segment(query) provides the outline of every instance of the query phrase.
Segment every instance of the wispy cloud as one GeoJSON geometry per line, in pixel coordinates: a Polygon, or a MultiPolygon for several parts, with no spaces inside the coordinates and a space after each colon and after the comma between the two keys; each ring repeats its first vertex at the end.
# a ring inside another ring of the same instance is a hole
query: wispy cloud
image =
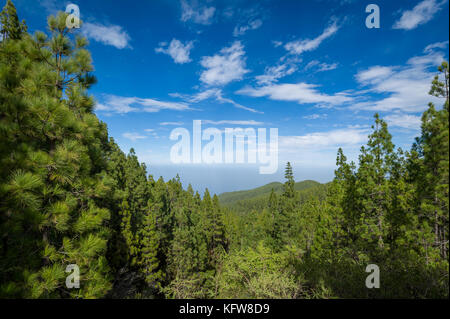
{"type": "Polygon", "coordinates": [[[354,99],[347,94],[342,92],[330,95],[318,91],[318,85],[301,82],[296,84],[276,84],[255,88],[247,87],[240,90],[236,93],[256,97],[262,97],[266,96],[272,100],[285,101],[292,101],[301,104],[320,104],[326,106],[338,105],[350,102],[354,99]]]}
{"type": "Polygon", "coordinates": [[[131,39],[127,32],[123,30],[121,26],[115,25],[107,26],[96,23],[91,23],[87,22],[82,25],[81,32],[88,38],[104,44],[113,46],[119,49],[130,48],[129,43],[131,39]]]}
{"type": "Polygon", "coordinates": [[[435,0],[424,0],[419,3],[411,10],[403,11],[402,15],[398,21],[396,21],[392,28],[397,29],[410,30],[414,29],[420,25],[429,22],[434,16],[437,12],[441,10],[443,5],[448,1],[446,0],[439,2],[435,0]]]}
{"type": "Polygon", "coordinates": [[[279,79],[294,73],[298,70],[297,63],[301,63],[301,59],[284,59],[277,64],[277,65],[265,68],[264,74],[254,77],[259,85],[266,85],[271,84],[278,81],[279,79]]]}
{"type": "Polygon", "coordinates": [[[58,5],[56,0],[38,0],[39,4],[45,9],[48,14],[50,14],[54,15],[59,11],[64,11],[65,7],[65,3],[64,5],[59,4],[58,5]]]}
{"type": "Polygon", "coordinates": [[[189,106],[185,103],[173,102],[161,101],[153,99],[146,98],[130,97],[124,97],[112,95],[105,95],[103,103],[98,103],[95,110],[111,113],[116,113],[123,114],[131,112],[148,112],[152,113],[161,111],[162,110],[174,110],[179,111],[190,110],[189,106]]]}
{"type": "Polygon", "coordinates": [[[145,139],[148,137],[146,136],[138,134],[140,133],[130,132],[125,132],[127,133],[123,133],[122,136],[127,139],[134,141],[141,139],[145,139]]]}
{"type": "Polygon", "coordinates": [[[213,19],[216,8],[214,7],[200,6],[197,1],[193,1],[181,0],[181,6],[182,12],[181,17],[181,21],[185,22],[189,21],[193,21],[193,22],[198,24],[207,25],[211,24],[213,19]]]}
{"type": "Polygon", "coordinates": [[[398,127],[411,130],[420,130],[421,124],[421,118],[418,116],[411,115],[405,114],[392,114],[387,116],[384,118],[390,127],[398,127]]]}
{"type": "MultiPolygon", "coordinates": [[[[278,62],[275,66],[265,67],[264,74],[254,77],[259,85],[267,85],[272,84],[284,77],[295,73],[298,69],[298,64],[303,60],[297,56],[303,53],[303,52],[315,50],[326,39],[330,37],[337,32],[339,28],[336,20],[333,20],[329,26],[325,29],[321,35],[313,39],[296,40],[286,43],[283,47],[289,52],[280,58],[278,62]]],[[[329,64],[318,62],[320,61],[313,60],[304,68],[307,69],[316,66],[316,72],[328,71],[337,68],[337,63],[329,64]]],[[[272,41],[275,47],[281,46],[283,43],[279,41],[272,41]]]]}
{"type": "Polygon", "coordinates": [[[333,35],[337,32],[339,28],[336,21],[333,21],[323,32],[323,33],[314,39],[310,39],[298,40],[286,43],[284,47],[288,52],[292,54],[299,55],[307,51],[311,51],[317,49],[322,42],[333,35]]]}
{"type": "Polygon", "coordinates": [[[184,124],[183,122],[162,122],[160,123],[159,124],[159,125],[164,126],[180,126],[184,124]]]}
{"type": "Polygon", "coordinates": [[[194,46],[192,41],[187,42],[184,44],[180,41],[176,39],[172,39],[169,45],[165,42],[161,43],[159,47],[154,50],[158,53],[163,53],[171,56],[175,63],[180,64],[188,63],[192,61],[190,58],[190,51],[194,46]]]}
{"type": "Polygon", "coordinates": [[[392,67],[380,66],[373,66],[368,69],[361,71],[357,73],[356,78],[360,83],[372,83],[380,81],[380,79],[386,78],[390,76],[393,72],[392,67]]]}
{"type": "Polygon", "coordinates": [[[274,47],[278,47],[284,44],[283,43],[283,42],[275,40],[273,40],[272,43],[274,46],[274,47]]]}
{"type": "Polygon", "coordinates": [[[339,64],[335,63],[328,64],[326,63],[322,63],[317,60],[314,60],[310,62],[305,66],[305,70],[313,69],[314,67],[316,73],[317,72],[321,72],[333,70],[337,68],[339,64]]]}
{"type": "Polygon", "coordinates": [[[221,89],[215,88],[211,88],[213,89],[209,89],[196,93],[198,94],[191,95],[171,94],[172,96],[181,98],[186,101],[190,103],[197,103],[205,100],[212,99],[216,100],[220,103],[226,103],[231,104],[235,107],[241,109],[254,113],[264,114],[263,113],[253,108],[248,107],[240,104],[231,99],[224,97],[221,89]]]}
{"type": "MultiPolygon", "coordinates": [[[[88,38],[106,45],[110,45],[115,47],[119,49],[131,48],[130,44],[131,38],[127,32],[120,26],[116,25],[104,25],[99,23],[83,22],[81,29],[81,33],[88,38]]],[[[43,0],[38,0],[39,4],[43,7],[48,14],[56,15],[60,11],[65,11],[66,7],[71,1],[43,0]]]]}
{"type": "Polygon", "coordinates": [[[342,147],[346,155],[349,160],[357,160],[360,147],[366,142],[370,129],[366,128],[345,128],[326,131],[318,131],[296,136],[279,136],[279,143],[278,148],[280,161],[283,162],[289,161],[293,164],[299,165],[310,168],[320,168],[332,171],[335,166],[335,161],[338,148],[342,147]]]}
{"type": "Polygon", "coordinates": [[[353,145],[358,145],[364,143],[367,139],[367,134],[368,130],[364,129],[341,129],[325,132],[315,132],[300,136],[279,136],[279,145],[282,149],[299,151],[299,149],[324,148],[329,148],[337,150],[338,147],[353,145]]]}
{"type": "Polygon", "coordinates": [[[222,120],[218,121],[208,120],[202,120],[202,123],[214,125],[233,125],[252,126],[261,126],[265,124],[264,122],[260,122],[252,120],[222,120]]]}
{"type": "Polygon", "coordinates": [[[144,131],[145,131],[147,135],[151,136],[156,139],[159,139],[160,137],[157,132],[153,129],[144,129],[144,131]]]}
{"type": "Polygon", "coordinates": [[[449,42],[450,41],[442,41],[444,42],[439,42],[431,44],[425,47],[424,51],[425,53],[429,53],[436,49],[444,49],[448,46],[449,42]]]}
{"type": "Polygon", "coordinates": [[[247,24],[239,26],[236,26],[233,31],[233,36],[237,37],[238,36],[244,35],[247,31],[251,30],[255,30],[261,27],[263,23],[261,19],[256,19],[248,22],[247,24]]]}
{"type": "Polygon", "coordinates": [[[237,108],[241,109],[254,113],[263,114],[263,112],[256,110],[256,109],[241,105],[242,104],[237,103],[233,100],[228,98],[223,97],[222,94],[220,94],[216,97],[219,102],[225,103],[229,103],[233,105],[237,108]]]}
{"type": "Polygon", "coordinates": [[[369,92],[382,95],[382,98],[371,97],[373,98],[361,97],[367,100],[352,104],[351,108],[361,110],[387,111],[420,112],[426,109],[428,102],[433,101],[437,101],[437,99],[428,95],[430,84],[436,72],[436,68],[444,59],[444,54],[437,52],[432,52],[427,54],[410,58],[405,66],[374,66],[356,73],[356,78],[358,82],[368,89],[369,92]]]}
{"type": "Polygon", "coordinates": [[[308,115],[302,117],[305,119],[312,120],[320,119],[324,119],[327,118],[327,114],[312,114],[308,115]]]}
{"type": "Polygon", "coordinates": [[[370,130],[363,128],[347,128],[328,131],[313,132],[297,136],[279,136],[279,159],[284,162],[289,161],[293,164],[301,165],[302,167],[315,168],[325,168],[332,171],[335,166],[335,161],[338,148],[342,147],[346,155],[349,160],[357,160],[360,147],[367,141],[367,136],[370,130]]]}
{"type": "Polygon", "coordinates": [[[211,85],[222,86],[236,80],[241,80],[245,74],[250,71],[246,69],[245,54],[244,48],[240,41],[235,41],[231,46],[221,49],[219,53],[212,56],[203,56],[200,63],[205,70],[201,73],[200,80],[207,85],[211,85]]]}

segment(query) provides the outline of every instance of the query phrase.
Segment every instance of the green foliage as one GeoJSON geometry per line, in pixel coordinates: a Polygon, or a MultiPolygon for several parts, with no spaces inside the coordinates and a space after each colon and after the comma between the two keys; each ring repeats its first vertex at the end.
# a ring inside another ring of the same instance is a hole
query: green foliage
{"type": "MultiPolygon", "coordinates": [[[[273,189],[276,194],[282,194],[284,185],[278,182],[274,182],[251,190],[223,193],[218,196],[220,204],[232,208],[241,205],[243,201],[249,202],[253,202],[256,206],[258,201],[262,201],[267,198],[270,194],[273,189]]],[[[317,182],[309,180],[305,180],[307,181],[296,182],[293,188],[297,191],[301,191],[312,188],[321,186],[321,184],[317,182]]]]}
{"type": "Polygon", "coordinates": [[[220,269],[217,276],[218,294],[219,298],[265,299],[263,298],[276,299],[292,299],[301,297],[302,291],[302,280],[297,279],[295,271],[285,255],[278,253],[274,253],[261,243],[254,249],[250,248],[237,251],[226,256],[220,269]]]}
{"type": "Polygon", "coordinates": [[[160,177],[156,182],[132,150],[126,156],[108,134],[106,126],[92,113],[95,103],[87,90],[95,83],[92,61],[85,38],[75,36],[66,27],[66,12],[48,18],[49,35],[37,31],[33,36],[28,34],[24,23],[19,21],[14,5],[8,0],[0,15],[0,298],[379,298],[448,298],[449,152],[449,72],[447,62],[441,63],[429,94],[444,99],[443,109],[431,104],[422,117],[421,135],[408,153],[394,147],[385,121],[377,113],[367,145],[361,148],[358,164],[348,163],[342,149],[338,150],[334,181],[324,185],[311,181],[295,182],[291,164],[287,163],[284,184],[273,183],[252,190],[213,195],[206,189],[202,197],[190,187],[183,189],[179,176],[166,182],[160,177]],[[376,263],[381,269],[381,288],[367,290],[365,266],[376,263]],[[70,289],[65,285],[66,267],[75,263],[80,269],[80,289],[70,289]]]}
{"type": "Polygon", "coordinates": [[[80,59],[80,48],[74,49],[72,37],[61,21],[65,19],[65,13],[49,19],[50,38],[39,34],[34,38],[25,33],[25,29],[18,21],[14,6],[9,0],[1,16],[4,36],[0,49],[0,69],[1,139],[0,160],[2,168],[0,179],[1,214],[0,227],[2,233],[0,276],[0,284],[3,297],[19,296],[36,298],[73,297],[102,297],[110,290],[109,267],[104,258],[109,232],[106,224],[111,214],[103,204],[95,190],[106,189],[101,176],[105,173],[106,159],[100,150],[107,145],[106,127],[91,113],[94,102],[85,91],[89,86],[82,80],[92,69],[89,53],[84,51],[85,59],[80,59]],[[77,264],[86,283],[77,291],[68,289],[65,285],[65,267],[70,264],[77,264]]]}
{"type": "Polygon", "coordinates": [[[6,4],[0,14],[0,24],[1,28],[0,30],[1,40],[5,41],[8,39],[17,40],[21,38],[23,34],[27,29],[24,21],[20,22],[17,13],[16,9],[14,5],[11,0],[7,0],[6,4]]]}

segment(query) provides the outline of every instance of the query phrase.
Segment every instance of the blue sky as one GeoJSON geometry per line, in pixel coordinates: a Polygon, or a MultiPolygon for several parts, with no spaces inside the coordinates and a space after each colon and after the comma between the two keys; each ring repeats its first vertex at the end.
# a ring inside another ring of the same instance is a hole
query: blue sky
{"type": "Polygon", "coordinates": [[[108,126],[110,133],[126,153],[132,147],[154,177],[173,178],[178,172],[184,184],[191,183],[197,191],[207,188],[216,193],[255,187],[270,182],[283,180],[283,168],[287,161],[292,161],[296,180],[313,179],[323,183],[333,178],[337,148],[341,147],[350,159],[357,160],[358,150],[366,141],[376,111],[388,122],[396,145],[408,150],[420,128],[420,116],[431,100],[440,106],[442,102],[427,95],[437,65],[443,60],[448,60],[448,41],[449,9],[447,0],[407,0],[389,1],[369,0],[247,1],[239,0],[217,1],[170,0],[133,1],[81,0],[72,2],[47,0],[33,1],[15,0],[21,18],[26,19],[30,31],[45,29],[45,17],[73,2],[79,6],[84,23],[79,31],[89,38],[98,83],[91,90],[97,101],[96,113],[108,126]],[[192,120],[203,120],[204,127],[216,127],[221,130],[228,127],[279,128],[279,169],[275,174],[261,175],[254,164],[172,164],[168,155],[175,142],[169,139],[170,131],[179,126],[192,131],[192,120]],[[380,28],[367,28],[365,7],[373,2],[380,7],[380,28]]]}

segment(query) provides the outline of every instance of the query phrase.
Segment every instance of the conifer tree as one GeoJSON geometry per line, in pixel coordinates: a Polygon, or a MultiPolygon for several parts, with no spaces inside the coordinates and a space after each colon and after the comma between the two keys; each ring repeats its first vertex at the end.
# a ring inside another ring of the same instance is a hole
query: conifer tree
{"type": "Polygon", "coordinates": [[[17,40],[22,38],[22,36],[27,29],[24,21],[20,22],[17,13],[16,9],[14,5],[11,0],[7,0],[7,1],[3,9],[0,13],[0,40],[5,41],[8,39],[17,40]]]}
{"type": "Polygon", "coordinates": [[[448,64],[444,61],[438,69],[442,76],[442,82],[438,75],[433,80],[430,94],[444,99],[444,106],[441,110],[437,110],[432,102],[424,113],[422,117],[421,135],[417,142],[418,166],[420,172],[416,177],[416,187],[420,205],[419,211],[421,215],[425,217],[421,221],[423,228],[431,227],[433,234],[433,239],[432,246],[438,250],[441,257],[448,260],[448,235],[449,211],[448,200],[449,192],[448,188],[449,178],[449,93],[448,89],[449,75],[448,64]]]}
{"type": "Polygon", "coordinates": [[[142,269],[145,276],[145,280],[148,285],[156,289],[161,288],[162,272],[159,268],[159,261],[157,257],[158,252],[159,248],[159,239],[158,234],[156,230],[156,221],[155,214],[150,210],[146,212],[144,219],[144,223],[140,231],[140,244],[141,254],[139,264],[142,269]]]}
{"type": "Polygon", "coordinates": [[[268,207],[270,213],[269,232],[268,234],[269,238],[269,242],[268,246],[275,250],[277,250],[282,246],[283,242],[282,230],[283,224],[282,218],[280,215],[279,204],[279,200],[276,194],[272,188],[269,196],[268,207]]]}
{"type": "MultiPolygon", "coordinates": [[[[66,14],[61,13],[56,17],[49,17],[48,22],[51,37],[47,38],[43,33],[37,33],[34,38],[26,36],[22,41],[10,35],[5,44],[0,47],[2,60],[1,68],[7,71],[6,77],[13,71],[16,83],[7,78],[0,80],[6,89],[5,98],[16,96],[14,104],[1,103],[3,107],[16,107],[5,110],[8,115],[2,118],[7,127],[16,129],[16,133],[5,137],[6,144],[17,145],[11,148],[12,156],[5,163],[5,178],[0,196],[8,199],[0,210],[17,216],[17,210],[26,209],[31,215],[22,221],[9,218],[1,222],[4,226],[13,223],[17,232],[22,229],[28,243],[33,244],[24,252],[30,261],[24,266],[24,271],[18,270],[6,280],[6,294],[17,290],[24,297],[100,297],[105,295],[110,287],[109,268],[104,254],[109,233],[107,226],[109,211],[104,207],[102,198],[110,191],[106,183],[106,161],[102,151],[107,145],[107,128],[92,113],[94,101],[86,92],[94,79],[89,73],[92,69],[89,52],[83,47],[88,43],[80,38],[74,44],[65,25],[66,14]],[[74,263],[80,268],[81,288],[72,290],[65,286],[65,267],[74,263]],[[28,69],[21,71],[11,62],[8,51],[19,49],[23,52],[16,54],[15,60],[28,69]],[[22,46],[14,46],[18,40],[22,46]]],[[[9,250],[22,241],[11,232],[6,238],[6,257],[10,262],[19,264],[17,253],[9,250]]]]}
{"type": "Polygon", "coordinates": [[[378,248],[382,249],[385,243],[385,238],[388,227],[385,223],[389,205],[389,201],[391,194],[390,186],[388,182],[388,177],[392,170],[394,146],[391,141],[391,136],[388,131],[386,123],[380,118],[378,114],[375,114],[375,125],[372,127],[374,131],[370,136],[366,147],[362,147],[357,175],[356,191],[358,210],[360,213],[359,229],[360,235],[365,243],[360,243],[364,246],[369,244],[369,250],[373,252],[378,248]]]}
{"type": "Polygon", "coordinates": [[[283,186],[283,192],[282,197],[280,200],[278,214],[276,214],[275,223],[275,227],[280,234],[274,236],[280,238],[275,241],[279,241],[277,249],[281,249],[290,239],[290,230],[296,203],[298,199],[294,188],[295,184],[292,167],[289,161],[286,166],[285,173],[285,178],[286,180],[283,186]]]}
{"type": "Polygon", "coordinates": [[[335,178],[328,189],[327,203],[329,207],[329,212],[332,219],[332,227],[328,229],[334,233],[329,238],[334,244],[335,249],[348,245],[350,241],[356,237],[355,233],[355,229],[357,222],[356,218],[357,215],[355,210],[354,199],[355,192],[354,191],[355,184],[354,167],[353,163],[348,164],[347,159],[343,152],[342,148],[339,147],[336,162],[335,178]]]}
{"type": "Polygon", "coordinates": [[[286,166],[285,173],[285,177],[286,181],[284,185],[284,192],[283,196],[285,196],[287,198],[293,198],[295,193],[294,186],[295,186],[295,182],[294,180],[292,167],[289,161],[286,166]]]}

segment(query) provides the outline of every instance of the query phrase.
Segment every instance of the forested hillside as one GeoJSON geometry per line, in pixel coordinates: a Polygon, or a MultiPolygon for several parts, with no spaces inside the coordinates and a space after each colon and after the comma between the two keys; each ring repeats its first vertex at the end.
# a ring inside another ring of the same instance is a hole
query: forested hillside
{"type": "MultiPolygon", "coordinates": [[[[278,194],[281,194],[283,190],[283,184],[279,182],[274,182],[254,189],[248,190],[229,192],[223,193],[219,195],[219,200],[221,204],[228,205],[232,204],[238,201],[244,200],[248,200],[257,197],[269,196],[273,189],[273,191],[278,194]]],[[[303,181],[295,183],[294,188],[297,191],[299,191],[310,188],[320,185],[320,183],[313,181],[303,181]]]]}
{"type": "Polygon", "coordinates": [[[297,192],[290,163],[286,165],[285,181],[280,192],[271,191],[263,205],[254,205],[245,211],[221,207],[218,197],[207,190],[202,194],[183,188],[178,176],[171,180],[155,179],[131,149],[126,156],[108,134],[107,128],[93,112],[95,101],[87,92],[96,81],[87,41],[66,28],[66,14],[48,17],[48,33],[28,34],[25,22],[20,22],[13,4],[9,0],[1,13],[0,81],[0,298],[354,298],[448,298],[449,290],[449,208],[448,204],[449,166],[449,65],[443,61],[431,86],[430,94],[442,98],[442,106],[430,104],[422,117],[421,133],[409,151],[394,147],[386,122],[376,114],[367,145],[361,148],[358,163],[348,162],[342,150],[337,150],[337,166],[334,180],[319,192],[314,187],[297,192]],[[365,284],[367,264],[378,264],[381,274],[380,289],[367,289],[365,284]],[[74,263],[80,268],[80,288],[66,287],[66,266],[74,263]]]}

